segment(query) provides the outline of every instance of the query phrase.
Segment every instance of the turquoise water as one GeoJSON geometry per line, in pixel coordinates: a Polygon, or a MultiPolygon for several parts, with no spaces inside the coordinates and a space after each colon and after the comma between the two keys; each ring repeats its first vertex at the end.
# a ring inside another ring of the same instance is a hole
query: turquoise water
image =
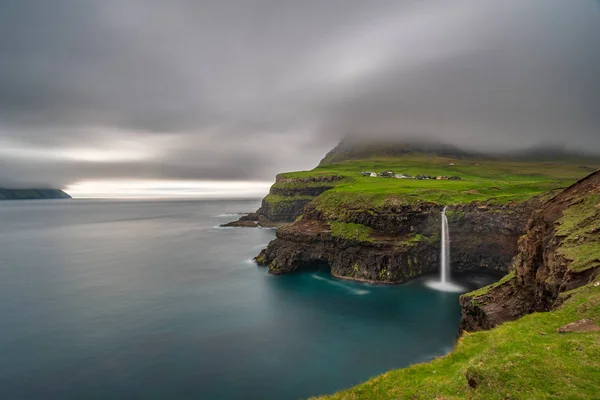
{"type": "MultiPolygon", "coordinates": [[[[250,261],[274,236],[274,230],[218,228],[219,224],[236,218],[222,214],[256,209],[259,201],[104,201],[76,200],[0,202],[0,399],[133,398],[156,399],[295,399],[332,392],[358,383],[387,370],[421,362],[450,351],[454,343],[460,312],[457,294],[432,291],[420,281],[398,286],[377,286],[334,280],[324,270],[284,276],[271,276],[250,261]]],[[[495,279],[485,274],[472,274],[460,277],[462,283],[474,288],[495,279]]]]}

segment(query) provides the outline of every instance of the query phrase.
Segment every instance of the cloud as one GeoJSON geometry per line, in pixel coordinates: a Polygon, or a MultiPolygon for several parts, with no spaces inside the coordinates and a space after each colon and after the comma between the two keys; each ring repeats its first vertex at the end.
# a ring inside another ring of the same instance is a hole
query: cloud
{"type": "Polygon", "coordinates": [[[203,1],[113,0],[94,1],[58,0],[50,3],[31,0],[6,0],[0,7],[0,185],[46,184],[59,186],[96,179],[270,180],[278,171],[312,167],[345,134],[399,137],[421,135],[477,149],[506,149],[551,142],[585,150],[600,149],[600,74],[600,46],[600,8],[596,1],[528,0],[459,0],[451,2],[439,0],[310,1],[275,0],[203,1]]]}

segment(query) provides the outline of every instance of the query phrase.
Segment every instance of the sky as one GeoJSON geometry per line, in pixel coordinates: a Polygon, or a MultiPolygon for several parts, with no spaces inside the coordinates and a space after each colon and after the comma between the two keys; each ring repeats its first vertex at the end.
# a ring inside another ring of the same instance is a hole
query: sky
{"type": "Polygon", "coordinates": [[[228,185],[238,191],[265,190],[278,172],[311,168],[345,135],[400,138],[420,136],[479,150],[507,150],[535,145],[562,145],[589,152],[600,151],[600,1],[594,0],[247,0],[0,0],[0,187],[57,186],[85,193],[116,193],[130,182],[144,194],[143,182],[174,191],[194,189],[199,193],[228,185]]]}

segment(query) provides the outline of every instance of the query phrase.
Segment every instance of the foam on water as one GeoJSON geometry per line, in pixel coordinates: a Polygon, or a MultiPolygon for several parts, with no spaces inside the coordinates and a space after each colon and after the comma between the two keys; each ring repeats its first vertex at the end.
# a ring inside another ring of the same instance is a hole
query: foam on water
{"type": "Polygon", "coordinates": [[[349,287],[349,286],[337,281],[327,279],[327,278],[314,274],[312,275],[313,278],[318,280],[323,281],[333,286],[335,286],[340,287],[355,295],[365,295],[370,293],[370,291],[369,290],[361,289],[356,289],[349,287]]]}
{"type": "Polygon", "coordinates": [[[215,225],[214,227],[213,225],[211,229],[223,230],[236,229],[238,228],[236,227],[228,227],[219,225],[215,225]]]}
{"type": "Polygon", "coordinates": [[[428,281],[424,283],[428,287],[435,290],[447,292],[453,292],[457,293],[467,291],[462,287],[460,286],[450,282],[434,281],[428,281]]]}

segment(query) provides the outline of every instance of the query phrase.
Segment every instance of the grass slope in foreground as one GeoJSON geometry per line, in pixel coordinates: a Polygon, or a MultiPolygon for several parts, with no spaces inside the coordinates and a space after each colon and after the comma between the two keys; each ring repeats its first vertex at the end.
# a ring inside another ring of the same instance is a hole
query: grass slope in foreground
{"type": "Polygon", "coordinates": [[[492,330],[462,335],[452,353],[427,363],[385,373],[358,386],[322,399],[490,399],[600,399],[600,332],[574,333],[561,334],[556,331],[561,326],[587,317],[600,324],[600,277],[596,282],[563,294],[570,297],[559,309],[550,312],[530,314],[518,320],[506,323],[492,330]]]}
{"type": "MultiPolygon", "coordinates": [[[[344,161],[336,164],[322,165],[310,171],[303,171],[280,174],[282,177],[291,179],[332,176],[344,177],[335,183],[334,188],[323,193],[317,200],[322,206],[337,207],[354,203],[362,203],[369,206],[377,206],[392,198],[400,199],[405,203],[428,201],[444,205],[465,204],[475,201],[486,201],[501,203],[525,200],[539,194],[566,187],[579,178],[597,169],[598,165],[573,162],[506,161],[478,159],[459,159],[414,153],[394,157],[344,161]],[[381,172],[387,170],[410,175],[453,176],[461,176],[461,181],[450,181],[402,179],[360,176],[362,171],[381,172]],[[340,200],[348,204],[339,204],[340,200]]],[[[273,188],[285,188],[289,183],[276,183],[273,188]]]]}

